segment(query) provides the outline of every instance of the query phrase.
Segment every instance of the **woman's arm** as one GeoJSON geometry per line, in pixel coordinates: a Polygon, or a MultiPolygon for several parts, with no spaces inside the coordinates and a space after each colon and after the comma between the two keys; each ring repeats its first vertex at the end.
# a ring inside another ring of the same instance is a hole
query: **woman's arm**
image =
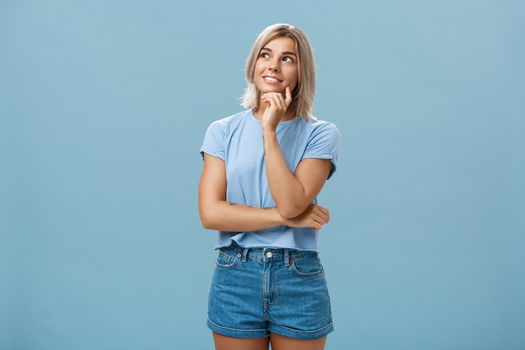
{"type": "Polygon", "coordinates": [[[271,193],[281,216],[288,219],[299,215],[306,209],[321,190],[329,174],[331,166],[330,161],[325,159],[304,159],[300,161],[293,175],[286,163],[276,136],[277,125],[286,112],[292,101],[290,87],[286,86],[285,97],[279,92],[269,92],[262,95],[261,100],[268,105],[263,114],[261,123],[267,179],[271,193]]]}
{"type": "Polygon", "coordinates": [[[199,213],[203,227],[210,229],[235,232],[252,231],[273,227],[285,224],[285,220],[279,213],[276,208],[258,208],[232,203],[226,201],[226,170],[224,161],[220,159],[204,153],[204,164],[201,178],[199,184],[199,213]]]}
{"type": "Polygon", "coordinates": [[[279,212],[282,217],[288,219],[301,214],[311,203],[321,190],[328,176],[331,166],[330,160],[325,159],[309,158],[301,160],[296,169],[295,173],[292,174],[286,163],[279,145],[277,139],[275,130],[263,127],[264,157],[265,161],[267,178],[271,194],[277,206],[279,212]]]}
{"type": "Polygon", "coordinates": [[[258,208],[232,203],[225,201],[216,201],[209,204],[206,210],[206,215],[201,215],[203,227],[209,229],[234,232],[255,231],[277,226],[284,224],[284,220],[280,215],[276,208],[258,208]]]}

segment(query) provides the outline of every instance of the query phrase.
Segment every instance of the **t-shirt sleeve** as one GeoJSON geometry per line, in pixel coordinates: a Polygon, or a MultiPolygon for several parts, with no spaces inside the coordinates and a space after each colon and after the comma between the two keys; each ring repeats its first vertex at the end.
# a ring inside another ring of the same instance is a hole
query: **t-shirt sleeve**
{"type": "Polygon", "coordinates": [[[331,178],[336,169],[338,156],[340,145],[340,134],[338,128],[334,123],[328,122],[317,127],[311,134],[307,143],[306,150],[302,158],[313,158],[328,159],[332,162],[332,167],[327,178],[327,180],[331,178]]]}
{"type": "Polygon", "coordinates": [[[202,144],[200,148],[200,154],[204,162],[204,152],[208,154],[219,158],[225,161],[225,134],[222,125],[219,121],[213,121],[208,127],[205,133],[204,139],[202,144]]]}

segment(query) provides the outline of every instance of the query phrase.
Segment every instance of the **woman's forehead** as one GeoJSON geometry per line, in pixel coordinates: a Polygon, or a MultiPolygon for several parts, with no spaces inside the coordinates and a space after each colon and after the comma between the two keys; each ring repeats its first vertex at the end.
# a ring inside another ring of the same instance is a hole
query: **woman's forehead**
{"type": "Polygon", "coordinates": [[[262,48],[262,49],[266,48],[271,50],[269,51],[277,51],[279,48],[283,51],[287,51],[295,53],[295,48],[296,44],[294,40],[292,38],[286,37],[277,37],[268,41],[262,48]]]}

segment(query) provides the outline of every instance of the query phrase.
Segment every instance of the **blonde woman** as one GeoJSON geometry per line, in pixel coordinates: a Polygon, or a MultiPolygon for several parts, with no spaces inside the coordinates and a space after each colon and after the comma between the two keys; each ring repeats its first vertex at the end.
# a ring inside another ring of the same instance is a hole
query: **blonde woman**
{"type": "Polygon", "coordinates": [[[216,349],[242,350],[269,349],[270,342],[273,350],[306,349],[324,349],[327,334],[334,330],[330,300],[324,270],[319,255],[319,230],[329,219],[329,210],[318,205],[316,197],[335,170],[339,145],[339,131],[334,123],[320,120],[311,114],[315,89],[315,67],[310,43],[303,31],[293,25],[278,23],[267,27],[259,34],[246,61],[246,87],[242,104],[246,110],[209,123],[200,152],[204,161],[199,187],[199,212],[204,228],[218,230],[217,257],[209,294],[207,326],[211,329],[216,349]]]}

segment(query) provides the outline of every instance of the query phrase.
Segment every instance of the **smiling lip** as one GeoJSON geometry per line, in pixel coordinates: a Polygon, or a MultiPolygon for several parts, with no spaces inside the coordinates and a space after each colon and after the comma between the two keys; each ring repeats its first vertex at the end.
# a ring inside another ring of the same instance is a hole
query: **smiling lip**
{"type": "Polygon", "coordinates": [[[264,76],[263,78],[267,83],[272,84],[277,84],[283,81],[275,77],[269,76],[264,76]],[[266,79],[269,78],[277,80],[275,81],[266,79]]]}

